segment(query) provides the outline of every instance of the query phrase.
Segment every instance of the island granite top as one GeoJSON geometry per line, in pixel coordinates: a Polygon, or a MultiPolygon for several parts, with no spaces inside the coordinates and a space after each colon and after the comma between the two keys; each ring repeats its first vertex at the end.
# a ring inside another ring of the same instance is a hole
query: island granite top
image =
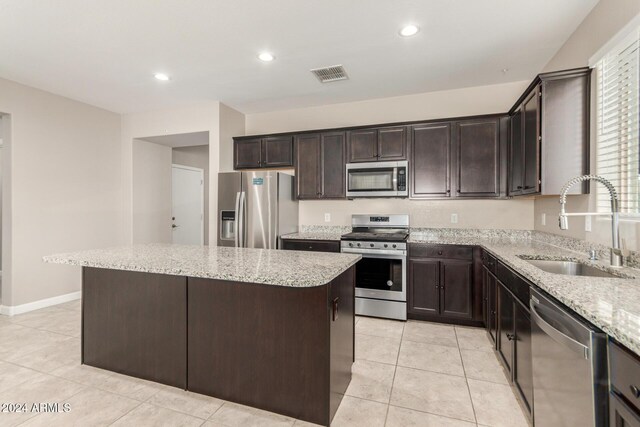
{"type": "Polygon", "coordinates": [[[311,287],[325,285],[355,264],[362,256],[353,254],[329,253],[207,246],[201,246],[166,244],[142,244],[131,246],[52,255],[43,258],[45,262],[50,263],[183,276],[293,287],[311,287]]]}

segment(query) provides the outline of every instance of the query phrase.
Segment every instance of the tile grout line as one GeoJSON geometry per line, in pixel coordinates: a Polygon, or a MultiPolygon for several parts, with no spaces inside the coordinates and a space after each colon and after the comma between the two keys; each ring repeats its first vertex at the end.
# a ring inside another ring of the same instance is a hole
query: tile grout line
{"type": "Polygon", "coordinates": [[[400,353],[404,336],[404,332],[406,327],[406,321],[402,328],[402,332],[400,338],[400,343],[398,347],[398,352],[396,358],[396,362],[394,368],[394,372],[391,384],[391,387],[385,415],[384,426],[388,425],[387,424],[389,411],[391,404],[391,399],[393,392],[398,364],[399,358],[400,353]]]}
{"type": "Polygon", "coordinates": [[[454,331],[458,345],[458,350],[462,365],[464,374],[465,374],[465,382],[467,385],[467,391],[468,391],[475,422],[477,426],[478,421],[475,406],[473,399],[471,395],[470,387],[464,364],[464,360],[462,357],[462,353],[460,348],[460,344],[458,336],[457,328],[455,327],[454,326],[454,331]]]}

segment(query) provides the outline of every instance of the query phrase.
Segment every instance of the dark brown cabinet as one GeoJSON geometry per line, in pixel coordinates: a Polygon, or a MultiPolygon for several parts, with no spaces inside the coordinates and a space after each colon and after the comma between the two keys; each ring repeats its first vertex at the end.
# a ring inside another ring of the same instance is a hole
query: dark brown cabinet
{"type": "Polygon", "coordinates": [[[500,147],[500,120],[495,118],[456,122],[454,126],[454,144],[456,155],[456,196],[461,197],[500,197],[500,174],[501,170],[500,147]]]}
{"type": "Polygon", "coordinates": [[[324,240],[291,239],[282,239],[281,249],[286,250],[310,251],[331,252],[340,253],[340,241],[324,240]]]}
{"type": "Polygon", "coordinates": [[[249,138],[238,138],[234,139],[234,169],[252,169],[270,167],[289,167],[293,166],[293,136],[273,136],[271,137],[249,138]]]}
{"type": "Polygon", "coordinates": [[[496,333],[497,331],[497,286],[495,276],[490,272],[488,268],[484,267],[483,270],[484,277],[483,278],[485,302],[484,313],[484,320],[486,329],[489,337],[495,346],[497,339],[496,333]]]}
{"type": "Polygon", "coordinates": [[[407,130],[406,126],[395,126],[391,127],[366,129],[360,129],[349,131],[347,135],[348,141],[348,163],[404,160],[407,160],[407,130]]]}
{"type": "Polygon", "coordinates": [[[513,352],[513,341],[515,337],[514,332],[514,301],[512,296],[509,292],[503,285],[499,284],[497,291],[498,301],[498,341],[497,346],[498,352],[501,357],[503,363],[508,372],[512,372],[513,352]]]}
{"type": "Polygon", "coordinates": [[[409,262],[409,276],[410,280],[409,293],[409,305],[408,312],[414,314],[420,315],[437,316],[440,311],[439,284],[440,269],[438,260],[422,259],[411,259],[409,262]]]}
{"type": "MultiPolygon", "coordinates": [[[[509,195],[513,196],[534,194],[557,195],[566,181],[575,176],[587,174],[589,170],[590,68],[580,68],[576,69],[540,74],[531,84],[509,112],[511,127],[509,173],[509,195]]],[[[572,187],[572,194],[583,194],[588,192],[588,184],[572,187]]]]}
{"type": "Polygon", "coordinates": [[[461,246],[451,246],[420,244],[410,244],[408,270],[408,317],[414,319],[438,321],[467,324],[475,324],[476,314],[481,321],[482,313],[475,309],[474,304],[476,300],[480,303],[483,297],[476,290],[474,279],[474,265],[473,248],[461,246]]]}
{"type": "Polygon", "coordinates": [[[345,197],[345,174],[345,132],[330,132],[317,134],[304,134],[296,137],[296,167],[297,199],[337,199],[345,197]]]}
{"type": "Polygon", "coordinates": [[[525,406],[530,414],[532,413],[533,395],[532,345],[531,336],[531,320],[528,308],[522,304],[519,300],[514,300],[514,348],[515,350],[513,368],[513,382],[520,395],[525,406]]]}
{"type": "Polygon", "coordinates": [[[622,346],[611,338],[608,345],[609,362],[610,384],[609,402],[610,408],[610,427],[640,427],[640,358],[635,354],[622,346]]]}
{"type": "Polygon", "coordinates": [[[638,412],[633,409],[634,408],[613,393],[610,397],[609,407],[610,415],[610,427],[640,427],[640,416],[638,412]]]}
{"type": "Polygon", "coordinates": [[[451,143],[451,123],[446,122],[442,123],[433,123],[411,126],[410,131],[411,135],[410,152],[410,197],[415,198],[437,198],[450,197],[451,193],[450,173],[451,143]]]}

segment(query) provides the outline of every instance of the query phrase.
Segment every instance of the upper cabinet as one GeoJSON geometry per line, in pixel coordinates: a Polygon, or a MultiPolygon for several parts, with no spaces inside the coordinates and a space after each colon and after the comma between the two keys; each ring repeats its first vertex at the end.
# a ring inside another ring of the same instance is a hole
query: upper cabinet
{"type": "Polygon", "coordinates": [[[345,180],[346,171],[345,150],[345,132],[326,132],[324,133],[303,134],[296,137],[296,177],[297,187],[296,191],[298,199],[335,199],[344,198],[346,185],[345,180]]]}
{"type": "MultiPolygon", "coordinates": [[[[589,173],[589,132],[590,68],[576,69],[542,74],[538,76],[510,111],[511,136],[510,141],[509,186],[509,195],[513,196],[533,194],[556,195],[560,193],[562,187],[570,178],[589,173]]],[[[583,194],[588,192],[588,183],[573,187],[571,194],[583,194]]]]}
{"type": "Polygon", "coordinates": [[[408,132],[406,126],[396,126],[390,127],[351,130],[347,134],[347,141],[348,163],[367,162],[407,160],[407,138],[408,132]]]}
{"type": "Polygon", "coordinates": [[[452,197],[471,198],[494,198],[506,195],[506,157],[508,120],[506,116],[485,116],[472,119],[425,123],[410,126],[410,194],[412,198],[448,198],[452,197]]]}
{"type": "Polygon", "coordinates": [[[294,154],[293,140],[293,136],[275,136],[271,137],[241,138],[234,138],[234,169],[251,169],[271,167],[292,167],[294,154]]]}

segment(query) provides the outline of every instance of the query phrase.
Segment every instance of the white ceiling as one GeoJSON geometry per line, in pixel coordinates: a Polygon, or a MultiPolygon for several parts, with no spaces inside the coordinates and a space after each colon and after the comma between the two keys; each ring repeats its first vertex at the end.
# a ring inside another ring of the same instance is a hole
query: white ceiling
{"type": "Polygon", "coordinates": [[[132,112],[174,107],[204,100],[217,100],[248,113],[408,94],[529,79],[538,73],[599,0],[213,0],[0,0],[0,76],[117,112],[132,112]],[[343,63],[351,80],[320,84],[309,69],[343,63]],[[416,23],[421,29],[417,36],[405,39],[396,34],[407,23],[416,23]],[[277,60],[264,64],[255,56],[266,49],[274,53],[277,60]],[[157,71],[171,74],[173,81],[162,83],[152,78],[157,71]]]}

